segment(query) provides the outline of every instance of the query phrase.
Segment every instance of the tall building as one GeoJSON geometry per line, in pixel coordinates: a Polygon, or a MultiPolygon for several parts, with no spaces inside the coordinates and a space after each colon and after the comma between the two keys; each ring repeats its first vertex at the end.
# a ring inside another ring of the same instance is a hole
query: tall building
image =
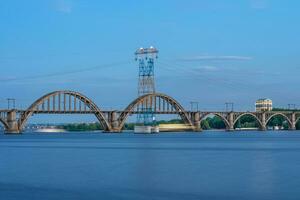
{"type": "Polygon", "coordinates": [[[264,99],[258,99],[255,104],[255,107],[257,112],[270,111],[273,109],[272,104],[272,100],[267,98],[262,98],[264,99]]]}

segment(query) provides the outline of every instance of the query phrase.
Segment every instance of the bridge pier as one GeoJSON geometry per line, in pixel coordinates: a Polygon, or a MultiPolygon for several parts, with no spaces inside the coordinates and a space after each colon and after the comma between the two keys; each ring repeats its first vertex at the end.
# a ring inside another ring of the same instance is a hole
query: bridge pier
{"type": "Polygon", "coordinates": [[[12,110],[7,113],[7,123],[8,127],[6,127],[5,132],[5,134],[21,134],[21,132],[18,125],[17,116],[16,118],[17,113],[16,110],[12,110]]]}
{"type": "Polygon", "coordinates": [[[267,129],[266,118],[266,114],[264,111],[261,115],[261,129],[259,130],[264,131],[268,130],[267,129]]]}
{"type": "Polygon", "coordinates": [[[229,124],[226,128],[227,130],[225,131],[234,131],[234,113],[232,112],[230,112],[228,116],[228,120],[229,124]]]}
{"type": "Polygon", "coordinates": [[[291,125],[290,130],[296,130],[296,114],[294,113],[292,113],[291,118],[291,125]]]}
{"type": "Polygon", "coordinates": [[[194,127],[194,131],[196,132],[200,132],[202,131],[201,124],[200,113],[198,112],[196,112],[192,114],[192,116],[194,127]]]}
{"type": "Polygon", "coordinates": [[[108,113],[108,120],[111,127],[111,130],[106,130],[106,132],[114,133],[118,133],[122,131],[120,130],[119,126],[119,123],[117,113],[116,111],[112,111],[108,113]]]}

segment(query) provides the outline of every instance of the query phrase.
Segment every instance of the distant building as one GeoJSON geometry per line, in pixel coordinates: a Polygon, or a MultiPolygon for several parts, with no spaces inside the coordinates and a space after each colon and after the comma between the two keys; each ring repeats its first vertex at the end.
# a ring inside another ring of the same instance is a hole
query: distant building
{"type": "Polygon", "coordinates": [[[267,111],[271,111],[273,107],[272,106],[272,100],[270,99],[258,99],[255,104],[256,110],[258,112],[267,111]]]}

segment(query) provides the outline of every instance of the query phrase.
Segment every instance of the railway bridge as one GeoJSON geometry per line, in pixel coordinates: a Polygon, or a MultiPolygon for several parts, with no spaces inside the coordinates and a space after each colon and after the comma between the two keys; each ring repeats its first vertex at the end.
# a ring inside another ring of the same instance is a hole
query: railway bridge
{"type": "Polygon", "coordinates": [[[190,111],[186,110],[173,98],[165,94],[159,93],[146,94],[134,100],[123,110],[102,110],[89,98],[79,92],[71,91],[54,91],[43,96],[38,99],[25,110],[15,109],[6,109],[0,110],[0,122],[4,127],[5,133],[22,133],[29,118],[34,115],[41,114],[93,114],[98,120],[105,132],[121,132],[128,117],[133,114],[138,114],[150,109],[138,109],[144,106],[148,106],[151,107],[151,112],[157,114],[174,114],[179,115],[184,123],[189,127],[191,131],[201,131],[201,121],[211,115],[217,116],[223,121],[226,126],[226,130],[230,131],[234,131],[235,124],[244,116],[252,116],[258,122],[260,130],[266,130],[268,122],[275,116],[282,116],[288,124],[290,130],[296,130],[296,124],[300,118],[300,112],[284,111],[252,112],[242,112],[204,111],[190,111]]]}

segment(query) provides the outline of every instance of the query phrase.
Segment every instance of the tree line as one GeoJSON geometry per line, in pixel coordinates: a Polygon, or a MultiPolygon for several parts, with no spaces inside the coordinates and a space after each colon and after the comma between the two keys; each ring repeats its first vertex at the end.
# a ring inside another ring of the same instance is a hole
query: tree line
{"type": "MultiPolygon", "coordinates": [[[[96,122],[97,123],[83,123],[69,124],[59,125],[58,128],[60,128],[64,129],[68,131],[90,131],[103,130],[103,129],[100,123],[96,122]]],[[[210,116],[202,120],[201,125],[201,126],[203,130],[217,129],[226,129],[226,125],[225,124],[221,118],[217,116],[210,116]]],[[[259,128],[259,124],[255,118],[256,117],[254,117],[250,115],[245,115],[239,119],[235,125],[235,128],[259,128]]],[[[274,117],[268,122],[267,126],[271,127],[278,126],[285,128],[283,129],[288,129],[288,124],[286,120],[283,116],[279,115],[274,117]]],[[[170,120],[162,120],[156,121],[156,125],[163,124],[181,124],[184,122],[180,119],[174,119],[170,120]]],[[[133,130],[136,123],[125,123],[123,130],[133,130]]],[[[296,129],[300,129],[300,124],[299,121],[296,125],[296,129]]]]}

